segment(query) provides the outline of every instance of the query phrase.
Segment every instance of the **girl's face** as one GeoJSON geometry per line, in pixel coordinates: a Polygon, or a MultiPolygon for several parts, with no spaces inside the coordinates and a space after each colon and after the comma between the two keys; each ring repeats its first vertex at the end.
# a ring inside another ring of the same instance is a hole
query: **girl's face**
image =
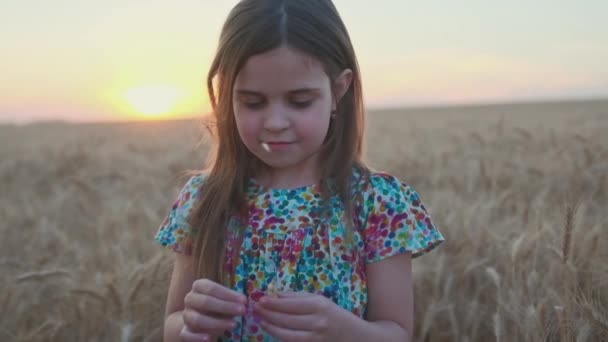
{"type": "MultiPolygon", "coordinates": [[[[239,135],[249,151],[273,169],[301,173],[315,172],[318,167],[318,153],[328,131],[332,110],[335,106],[330,80],[319,61],[295,50],[283,46],[270,51],[250,57],[237,76],[233,90],[233,107],[239,135]]],[[[346,90],[338,89],[337,95],[343,94],[346,90]]],[[[350,86],[349,69],[346,78],[350,86]]],[[[345,78],[344,72],[340,79],[345,78]]],[[[343,83],[337,82],[338,86],[343,83]]]]}

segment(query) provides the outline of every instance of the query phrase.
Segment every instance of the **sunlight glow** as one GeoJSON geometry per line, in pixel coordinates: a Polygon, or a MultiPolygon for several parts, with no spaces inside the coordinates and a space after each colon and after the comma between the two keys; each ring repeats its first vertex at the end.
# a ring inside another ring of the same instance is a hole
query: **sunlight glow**
{"type": "Polygon", "coordinates": [[[139,113],[148,116],[160,116],[174,110],[179,99],[183,96],[183,92],[177,88],[165,85],[149,84],[127,90],[124,95],[130,106],[139,113]]]}

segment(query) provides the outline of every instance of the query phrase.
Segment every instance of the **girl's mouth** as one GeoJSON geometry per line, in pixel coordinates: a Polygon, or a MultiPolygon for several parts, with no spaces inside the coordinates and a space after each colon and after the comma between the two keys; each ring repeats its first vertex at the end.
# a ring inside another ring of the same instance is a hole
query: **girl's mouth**
{"type": "Polygon", "coordinates": [[[269,141],[271,142],[262,142],[261,145],[264,150],[268,152],[270,152],[276,150],[283,150],[289,147],[293,142],[292,142],[291,142],[269,141]]]}

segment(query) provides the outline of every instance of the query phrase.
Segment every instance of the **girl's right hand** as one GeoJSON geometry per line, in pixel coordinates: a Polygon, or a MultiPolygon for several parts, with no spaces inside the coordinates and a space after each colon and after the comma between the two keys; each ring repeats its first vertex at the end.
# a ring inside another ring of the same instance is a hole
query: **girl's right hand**
{"type": "Polygon", "coordinates": [[[247,299],[244,295],[226,287],[207,279],[198,279],[193,284],[192,289],[185,297],[184,302],[185,306],[183,312],[184,327],[179,335],[183,341],[209,341],[211,336],[222,336],[224,331],[233,329],[235,325],[234,317],[244,315],[246,308],[247,299]]]}

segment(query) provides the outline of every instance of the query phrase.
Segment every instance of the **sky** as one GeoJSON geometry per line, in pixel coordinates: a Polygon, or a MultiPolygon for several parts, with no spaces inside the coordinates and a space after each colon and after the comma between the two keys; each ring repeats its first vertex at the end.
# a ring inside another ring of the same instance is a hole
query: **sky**
{"type": "MultiPolygon", "coordinates": [[[[334,0],[351,36],[362,72],[365,101],[369,109],[397,107],[565,99],[608,98],[608,19],[608,2],[596,0],[577,1],[553,0],[491,2],[478,0],[468,0],[458,2],[393,0],[334,0]]],[[[128,0],[89,1],[85,0],[0,0],[0,122],[28,122],[40,120],[92,121],[139,120],[191,117],[206,114],[209,110],[205,80],[210,61],[214,54],[221,26],[236,0],[128,0]]]]}

